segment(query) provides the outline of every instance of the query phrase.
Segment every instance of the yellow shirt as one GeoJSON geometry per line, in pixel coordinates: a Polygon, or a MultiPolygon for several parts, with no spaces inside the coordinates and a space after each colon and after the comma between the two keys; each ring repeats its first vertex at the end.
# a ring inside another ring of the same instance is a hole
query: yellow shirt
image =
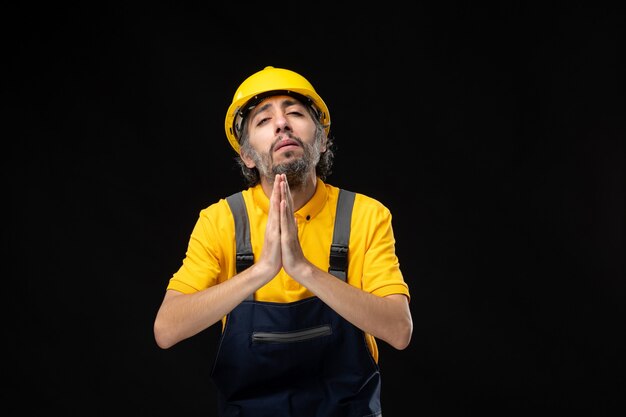
{"type": "MultiPolygon", "coordinates": [[[[403,294],[409,297],[408,286],[403,278],[395,251],[395,241],[392,228],[390,211],[378,201],[362,194],[356,193],[352,215],[348,257],[347,283],[380,297],[392,294],[403,294]]],[[[180,268],[172,277],[167,288],[188,294],[199,291],[227,280],[236,273],[235,255],[236,251],[234,219],[225,198],[202,210],[192,232],[185,257],[180,268]]],[[[322,270],[328,271],[330,250],[339,188],[327,184],[318,178],[316,191],[311,200],[295,213],[300,243],[307,259],[322,270]]],[[[269,200],[259,184],[242,192],[249,216],[251,243],[256,262],[262,249],[269,205],[269,200]]],[[[288,303],[315,295],[281,270],[277,276],[254,293],[255,300],[288,303]]],[[[370,335],[365,335],[374,360],[378,361],[378,351],[375,339],[370,335]]]]}

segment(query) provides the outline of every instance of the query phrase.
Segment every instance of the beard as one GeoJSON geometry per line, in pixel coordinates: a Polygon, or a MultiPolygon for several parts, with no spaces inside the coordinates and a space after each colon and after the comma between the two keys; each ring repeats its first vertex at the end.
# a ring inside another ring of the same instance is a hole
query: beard
{"type": "MultiPolygon", "coordinates": [[[[255,163],[260,175],[264,177],[272,184],[277,174],[285,174],[290,187],[296,189],[302,186],[306,180],[308,175],[312,169],[314,170],[320,158],[319,140],[314,141],[312,144],[306,144],[300,138],[290,135],[289,137],[297,142],[301,146],[304,151],[302,157],[290,160],[276,165],[273,160],[273,150],[280,139],[277,139],[275,143],[271,146],[269,153],[262,154],[252,149],[251,156],[255,163]]],[[[293,156],[293,152],[289,151],[284,154],[289,158],[293,156]]]]}

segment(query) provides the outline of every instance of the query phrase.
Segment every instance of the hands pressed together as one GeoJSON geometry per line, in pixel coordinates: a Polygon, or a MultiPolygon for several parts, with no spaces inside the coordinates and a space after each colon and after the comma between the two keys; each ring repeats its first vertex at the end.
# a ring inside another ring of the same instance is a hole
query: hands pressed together
{"type": "Polygon", "coordinates": [[[285,174],[276,174],[270,199],[268,218],[265,234],[265,243],[258,262],[267,267],[272,278],[280,271],[281,267],[285,269],[285,272],[295,279],[298,275],[298,269],[309,264],[304,255],[298,237],[298,228],[293,209],[293,201],[285,174]]]}

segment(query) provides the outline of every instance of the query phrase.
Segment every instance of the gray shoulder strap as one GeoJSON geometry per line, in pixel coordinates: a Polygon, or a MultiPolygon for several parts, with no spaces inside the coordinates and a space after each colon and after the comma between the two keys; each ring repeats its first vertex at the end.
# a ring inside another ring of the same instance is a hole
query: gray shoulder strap
{"type": "Polygon", "coordinates": [[[328,272],[346,282],[346,277],[348,262],[348,247],[350,236],[352,210],[355,197],[355,193],[351,191],[340,189],[337,206],[335,222],[333,236],[333,240],[331,244],[329,264],[329,268],[328,272]]]}
{"type": "Polygon", "coordinates": [[[245,203],[241,192],[237,192],[226,198],[234,218],[235,224],[236,252],[236,268],[237,272],[241,272],[253,264],[254,256],[251,245],[249,221],[245,203]]]}

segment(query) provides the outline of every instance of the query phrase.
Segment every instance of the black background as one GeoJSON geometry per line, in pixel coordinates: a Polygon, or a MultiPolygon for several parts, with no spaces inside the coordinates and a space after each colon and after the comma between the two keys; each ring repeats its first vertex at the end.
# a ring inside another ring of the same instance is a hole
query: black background
{"type": "Polygon", "coordinates": [[[268,65],[293,69],[309,79],[330,108],[337,147],[335,165],[329,183],[376,197],[392,210],[400,264],[411,291],[414,332],[411,346],[399,352],[380,342],[384,415],[524,415],[541,412],[619,415],[624,411],[624,123],[623,10],[601,2],[509,3],[488,6],[468,2],[406,5],[334,5],[307,2],[216,5],[206,2],[167,2],[159,4],[76,2],[5,9],[5,121],[4,143],[12,150],[3,171],[11,189],[5,221],[5,342],[6,410],[13,415],[60,415],[211,416],[217,407],[209,376],[217,340],[215,327],[168,350],[159,350],[153,339],[152,324],[168,280],[183,259],[189,234],[202,208],[243,187],[222,123],[236,87],[249,75],[268,65]]]}

